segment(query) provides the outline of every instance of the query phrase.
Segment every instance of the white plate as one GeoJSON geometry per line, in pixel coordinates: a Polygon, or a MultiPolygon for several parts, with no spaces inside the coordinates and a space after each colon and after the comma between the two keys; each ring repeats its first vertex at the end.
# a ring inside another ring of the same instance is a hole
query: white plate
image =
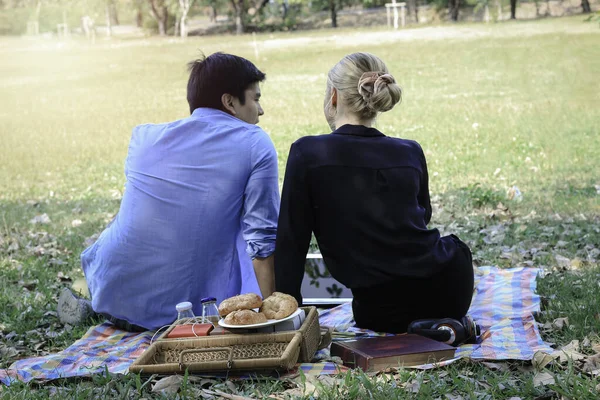
{"type": "Polygon", "coordinates": [[[282,319],[270,319],[263,323],[254,324],[246,325],[233,325],[225,323],[223,318],[218,321],[218,324],[222,327],[229,329],[246,329],[263,327],[273,325],[293,318],[300,314],[302,310],[299,307],[295,312],[288,316],[282,319]]]}

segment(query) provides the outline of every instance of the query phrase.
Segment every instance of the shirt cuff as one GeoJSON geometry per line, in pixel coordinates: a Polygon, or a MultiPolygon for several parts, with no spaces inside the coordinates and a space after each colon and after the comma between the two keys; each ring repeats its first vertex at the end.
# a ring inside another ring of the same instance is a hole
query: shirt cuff
{"type": "Polygon", "coordinates": [[[267,241],[259,241],[247,242],[246,252],[252,259],[259,258],[265,258],[271,256],[275,251],[275,241],[265,240],[267,241]]]}

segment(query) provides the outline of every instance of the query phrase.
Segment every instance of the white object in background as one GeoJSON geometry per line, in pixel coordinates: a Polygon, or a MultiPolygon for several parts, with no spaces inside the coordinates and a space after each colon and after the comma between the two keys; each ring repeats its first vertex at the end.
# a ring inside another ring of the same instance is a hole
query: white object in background
{"type": "Polygon", "coordinates": [[[296,316],[292,318],[273,325],[267,326],[257,329],[257,332],[264,333],[268,333],[284,331],[291,331],[300,329],[306,317],[305,311],[301,308],[300,311],[296,316]]]}

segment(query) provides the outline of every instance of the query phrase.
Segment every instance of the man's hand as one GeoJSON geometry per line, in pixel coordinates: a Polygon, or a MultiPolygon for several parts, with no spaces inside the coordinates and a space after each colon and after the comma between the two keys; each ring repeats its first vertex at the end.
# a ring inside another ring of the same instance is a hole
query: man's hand
{"type": "Polygon", "coordinates": [[[274,255],[264,258],[257,258],[259,257],[253,259],[253,265],[255,273],[261,292],[263,299],[271,295],[275,290],[274,260],[274,255]]]}

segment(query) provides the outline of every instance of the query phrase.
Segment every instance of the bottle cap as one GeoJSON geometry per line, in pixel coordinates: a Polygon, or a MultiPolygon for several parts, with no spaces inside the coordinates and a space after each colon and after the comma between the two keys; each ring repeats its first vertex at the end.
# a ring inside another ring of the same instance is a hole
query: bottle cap
{"type": "Polygon", "coordinates": [[[179,312],[190,310],[192,307],[192,303],[187,301],[186,302],[182,302],[177,304],[176,306],[176,310],[179,312]]]}
{"type": "Polygon", "coordinates": [[[216,298],[212,297],[206,297],[201,299],[201,303],[209,302],[212,301],[216,302],[216,298]]]}

